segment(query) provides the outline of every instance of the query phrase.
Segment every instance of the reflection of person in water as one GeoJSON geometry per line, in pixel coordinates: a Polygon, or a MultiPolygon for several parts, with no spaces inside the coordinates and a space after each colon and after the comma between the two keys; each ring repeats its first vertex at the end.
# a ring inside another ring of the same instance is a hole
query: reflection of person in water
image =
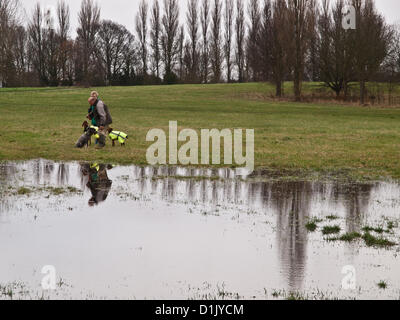
{"type": "Polygon", "coordinates": [[[91,190],[92,196],[89,201],[89,206],[97,205],[107,199],[110,190],[112,185],[112,181],[108,177],[107,170],[110,170],[114,167],[111,165],[109,165],[94,163],[90,164],[82,165],[82,172],[84,176],[88,176],[88,183],[85,185],[91,190]]]}

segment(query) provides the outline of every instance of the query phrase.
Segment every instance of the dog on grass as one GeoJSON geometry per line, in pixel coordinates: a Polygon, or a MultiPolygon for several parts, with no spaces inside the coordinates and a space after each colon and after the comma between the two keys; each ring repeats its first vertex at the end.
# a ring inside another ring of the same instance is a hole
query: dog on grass
{"type": "Polygon", "coordinates": [[[91,139],[93,135],[97,135],[98,133],[98,128],[97,128],[93,126],[89,126],[89,124],[86,120],[84,123],[83,121],[82,127],[84,128],[84,132],[77,142],[76,144],[76,148],[84,148],[85,146],[88,147],[91,145],[91,139]]]}
{"type": "Polygon", "coordinates": [[[128,139],[128,135],[126,133],[119,131],[115,131],[111,128],[108,129],[109,137],[112,142],[112,146],[115,147],[115,143],[118,141],[122,147],[126,145],[126,140],[128,139]]]}

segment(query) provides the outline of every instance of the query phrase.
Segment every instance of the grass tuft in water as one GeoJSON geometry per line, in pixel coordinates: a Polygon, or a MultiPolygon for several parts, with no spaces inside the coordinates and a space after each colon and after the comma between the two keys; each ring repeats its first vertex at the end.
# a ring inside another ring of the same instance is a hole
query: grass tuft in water
{"type": "Polygon", "coordinates": [[[323,221],[320,219],[316,218],[312,218],[305,226],[306,230],[310,232],[315,232],[318,227],[318,223],[320,223],[323,221]]]}
{"type": "Polygon", "coordinates": [[[317,224],[313,221],[309,221],[311,222],[308,222],[305,226],[307,230],[307,231],[312,232],[316,231],[317,228],[317,224]]]}
{"type": "Polygon", "coordinates": [[[384,290],[387,289],[388,286],[386,282],[382,280],[383,281],[381,281],[377,284],[379,288],[384,290]]]}
{"type": "Polygon", "coordinates": [[[20,195],[28,195],[33,192],[32,191],[32,190],[28,188],[22,187],[18,189],[17,194],[20,195]]]}
{"type": "Polygon", "coordinates": [[[392,221],[388,221],[387,226],[388,230],[392,231],[393,229],[397,227],[395,222],[392,221]]]}
{"type": "Polygon", "coordinates": [[[54,195],[60,195],[65,193],[65,190],[62,188],[57,187],[53,188],[48,188],[48,191],[54,195]]]}
{"type": "Polygon", "coordinates": [[[373,232],[380,234],[382,234],[386,231],[381,227],[374,227],[366,226],[361,229],[366,233],[370,233],[373,232]]]}
{"type": "Polygon", "coordinates": [[[323,235],[337,234],[340,233],[341,229],[340,226],[336,225],[334,226],[324,226],[322,230],[323,235]]]}
{"type": "Polygon", "coordinates": [[[362,237],[362,235],[360,233],[356,232],[350,232],[352,233],[347,233],[339,237],[338,240],[347,242],[351,242],[357,239],[363,238],[362,237]]]}
{"type": "Polygon", "coordinates": [[[291,292],[286,298],[286,300],[293,301],[302,301],[307,300],[307,297],[306,297],[302,294],[298,292],[291,292]]]}
{"type": "Polygon", "coordinates": [[[391,247],[396,245],[397,244],[387,239],[380,237],[379,238],[372,235],[368,232],[364,234],[363,239],[368,247],[391,247]]]}
{"type": "Polygon", "coordinates": [[[330,215],[325,218],[328,220],[332,220],[330,221],[337,220],[339,219],[339,217],[334,215],[330,215]]]}

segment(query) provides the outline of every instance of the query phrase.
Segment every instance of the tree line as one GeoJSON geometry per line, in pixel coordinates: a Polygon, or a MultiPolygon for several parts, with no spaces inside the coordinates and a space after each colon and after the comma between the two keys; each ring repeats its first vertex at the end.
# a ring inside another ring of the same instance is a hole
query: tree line
{"type": "Polygon", "coordinates": [[[65,0],[59,1],[55,12],[44,10],[38,2],[31,13],[27,24],[21,23],[19,0],[0,0],[0,81],[9,86],[131,85],[148,84],[203,83],[270,81],[275,85],[277,97],[284,96],[284,81],[293,81],[295,100],[301,100],[303,81],[318,81],[323,83],[340,97],[347,97],[350,83],[359,82],[361,103],[365,101],[366,84],[371,81],[398,82],[400,77],[400,34],[397,27],[388,24],[376,8],[373,0],[187,0],[187,12],[181,15],[178,0],[141,0],[136,15],[132,12],[132,17],[135,21],[135,30],[132,34],[125,26],[113,21],[101,19],[101,9],[94,0],[82,0],[75,40],[71,36],[70,9],[65,0]],[[355,8],[356,29],[343,28],[343,14],[349,4],[355,8]]]}

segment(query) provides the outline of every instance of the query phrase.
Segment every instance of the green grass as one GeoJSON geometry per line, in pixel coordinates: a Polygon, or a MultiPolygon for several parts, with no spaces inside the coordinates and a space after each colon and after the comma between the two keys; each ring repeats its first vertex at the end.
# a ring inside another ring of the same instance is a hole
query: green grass
{"type": "Polygon", "coordinates": [[[67,188],[57,187],[53,187],[49,186],[51,187],[21,187],[16,190],[17,195],[30,195],[36,192],[48,192],[48,193],[56,196],[66,194],[72,194],[81,193],[81,190],[71,186],[65,187],[67,188]]]}
{"type": "Polygon", "coordinates": [[[318,223],[320,223],[324,220],[319,219],[315,217],[316,218],[309,219],[311,220],[306,223],[305,228],[306,228],[308,232],[315,232],[318,227],[318,223]]]}
{"type": "Polygon", "coordinates": [[[348,233],[344,234],[338,238],[338,240],[346,242],[351,242],[362,237],[362,235],[360,233],[356,232],[350,232],[352,233],[348,233]]]}
{"type": "Polygon", "coordinates": [[[328,220],[332,220],[330,221],[337,220],[339,219],[339,217],[334,215],[330,215],[325,218],[328,220]]]}
{"type": "Polygon", "coordinates": [[[388,221],[387,224],[388,231],[390,232],[399,225],[395,222],[393,221],[388,221]]]}
{"type": "Polygon", "coordinates": [[[28,195],[33,192],[32,191],[32,190],[25,187],[22,187],[18,189],[17,192],[18,195],[28,195]]]}
{"type": "Polygon", "coordinates": [[[365,233],[363,237],[364,242],[365,240],[366,245],[370,247],[385,248],[392,247],[396,245],[397,244],[387,239],[380,237],[376,237],[372,235],[369,233],[365,233]]]}
{"type": "MultiPolygon", "coordinates": [[[[380,248],[388,248],[396,246],[397,244],[391,240],[387,239],[382,236],[384,233],[394,235],[394,229],[398,227],[397,221],[392,221],[387,218],[383,218],[387,224],[387,229],[382,228],[383,223],[379,223],[377,227],[365,226],[361,229],[363,233],[357,232],[348,232],[344,234],[331,237],[325,240],[331,241],[335,241],[352,242],[359,239],[364,241],[365,245],[369,247],[380,248]]],[[[327,226],[322,229],[322,233],[325,235],[339,234],[340,230],[341,230],[339,226],[327,226]]]]}
{"type": "Polygon", "coordinates": [[[49,187],[43,188],[38,190],[40,191],[44,191],[48,192],[53,195],[61,195],[69,193],[78,193],[82,192],[74,187],[68,186],[70,187],[65,188],[57,187],[49,187]]]}
{"type": "Polygon", "coordinates": [[[384,234],[382,233],[387,232],[389,231],[385,231],[382,227],[375,227],[365,226],[367,227],[363,227],[362,229],[365,233],[369,233],[374,232],[380,234],[384,234]]]}
{"type": "Polygon", "coordinates": [[[313,232],[316,231],[317,227],[317,224],[313,221],[308,222],[305,226],[306,228],[309,232],[313,232]]]}
{"type": "MultiPolygon", "coordinates": [[[[169,120],[178,120],[179,129],[246,128],[255,129],[255,163],[257,167],[265,167],[275,170],[314,171],[336,175],[344,172],[352,176],[377,178],[386,177],[400,178],[400,168],[398,160],[400,156],[400,109],[390,108],[347,106],[333,103],[298,103],[269,99],[274,90],[270,84],[251,83],[245,84],[192,85],[95,88],[110,108],[114,121],[113,128],[129,134],[130,138],[126,148],[111,147],[110,142],[104,150],[78,150],[73,147],[82,132],[81,124],[85,119],[88,106],[86,101],[92,88],[44,88],[0,89],[1,126],[0,131],[0,160],[22,160],[40,158],[59,160],[74,160],[97,161],[124,164],[146,164],[146,151],[150,143],[146,143],[146,134],[150,129],[161,128],[167,132],[169,120]]],[[[314,84],[304,84],[306,89],[314,84]]]]}
{"type": "Polygon", "coordinates": [[[381,281],[377,284],[379,288],[384,290],[387,289],[388,286],[386,282],[385,281],[381,281]]]}
{"type": "Polygon", "coordinates": [[[325,235],[337,234],[340,233],[341,229],[340,226],[334,225],[336,226],[324,226],[322,230],[322,234],[325,235]]]}

